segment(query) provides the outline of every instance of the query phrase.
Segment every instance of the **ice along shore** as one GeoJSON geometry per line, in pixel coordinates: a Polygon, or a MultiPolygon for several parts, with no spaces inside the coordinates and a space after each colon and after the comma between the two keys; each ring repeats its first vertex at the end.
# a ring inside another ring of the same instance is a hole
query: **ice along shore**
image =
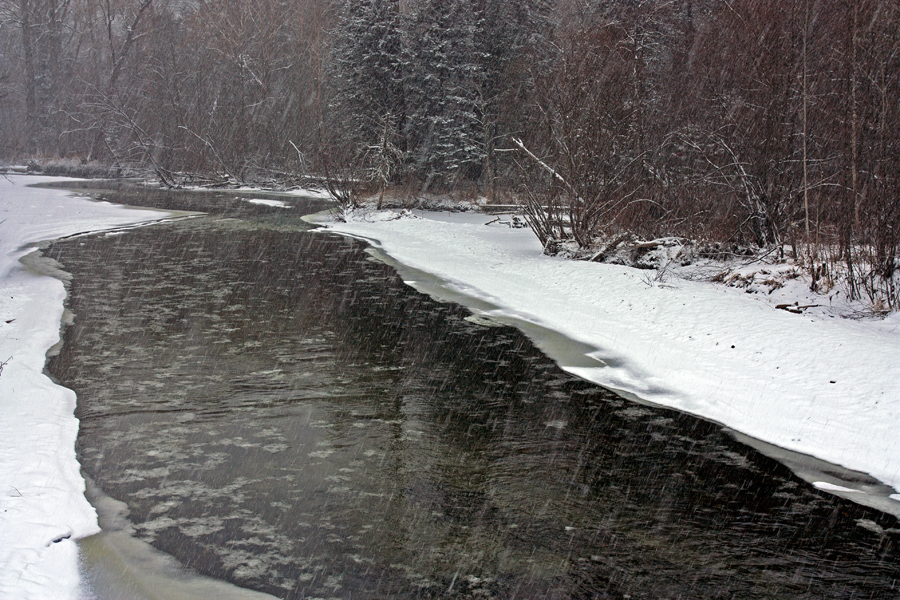
{"type": "Polygon", "coordinates": [[[560,365],[571,373],[637,399],[687,412],[722,424],[764,452],[781,458],[817,487],[900,516],[900,377],[900,314],[881,321],[855,321],[822,314],[791,314],[762,298],[723,285],[670,278],[664,285],[648,279],[644,270],[543,256],[541,246],[530,231],[500,226],[492,216],[470,213],[404,212],[383,211],[363,214],[347,223],[318,220],[327,230],[366,239],[404,266],[436,276],[458,294],[479,300],[475,309],[487,317],[528,324],[559,333],[584,347],[583,359],[560,365]]]}
{"type": "Polygon", "coordinates": [[[54,177],[0,176],[0,361],[5,363],[0,374],[0,598],[74,598],[78,596],[79,577],[77,540],[98,532],[97,515],[84,496],[85,486],[74,451],[79,424],[73,413],[76,401],[74,392],[53,383],[43,372],[47,353],[58,342],[66,292],[60,279],[34,273],[35,269],[53,271],[52,260],[28,260],[40,242],[72,235],[137,226],[169,218],[169,213],[124,207],[73,196],[65,190],[40,189],[28,186],[58,180],[54,177]]]}

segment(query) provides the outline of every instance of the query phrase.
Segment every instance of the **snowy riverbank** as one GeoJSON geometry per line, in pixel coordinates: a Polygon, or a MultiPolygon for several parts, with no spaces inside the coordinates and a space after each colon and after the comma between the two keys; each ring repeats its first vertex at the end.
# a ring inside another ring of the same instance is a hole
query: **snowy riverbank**
{"type": "MultiPolygon", "coordinates": [[[[871,492],[900,511],[900,378],[900,315],[884,321],[847,321],[822,313],[798,315],[778,310],[767,300],[729,287],[670,278],[664,283],[647,278],[647,271],[546,257],[530,231],[486,224],[495,217],[476,214],[417,213],[419,218],[394,219],[396,213],[384,212],[363,221],[331,225],[332,230],[372,239],[396,260],[449,281],[455,290],[496,307],[483,309],[487,316],[541,324],[595,349],[564,367],[582,377],[651,401],[712,419],[753,437],[875,476],[896,490],[871,492]]],[[[51,382],[43,373],[47,351],[58,342],[65,290],[60,280],[32,273],[19,262],[39,241],[157,221],[169,213],[128,208],[71,196],[65,191],[25,187],[52,177],[0,176],[0,362],[8,361],[0,374],[0,598],[33,599],[78,597],[78,539],[97,532],[96,511],[84,500],[84,487],[74,450],[77,428],[74,393],[51,382]]],[[[820,481],[818,487],[853,497],[872,491],[837,477],[820,481]]],[[[52,262],[25,260],[35,271],[52,272],[52,262]]]]}
{"type": "MultiPolygon", "coordinates": [[[[0,362],[7,361],[0,374],[0,598],[20,599],[75,598],[78,593],[78,550],[75,540],[98,532],[96,511],[84,498],[85,481],[81,477],[74,450],[79,425],[73,414],[76,398],[72,391],[54,384],[43,372],[47,351],[59,341],[60,322],[63,317],[64,286],[60,280],[28,272],[18,260],[32,252],[37,242],[93,231],[101,231],[155,221],[168,217],[168,213],[128,208],[72,196],[66,191],[25,187],[57,179],[51,177],[0,176],[0,362]]],[[[53,268],[45,262],[41,268],[53,268]]]]}
{"type": "Polygon", "coordinates": [[[495,217],[468,213],[413,213],[409,218],[387,211],[360,216],[348,223],[328,223],[330,230],[371,240],[399,263],[443,278],[458,292],[495,305],[484,315],[535,323],[593,348],[587,361],[562,366],[578,376],[657,404],[705,417],[758,440],[870,475],[893,488],[852,483],[857,477],[839,472],[812,478],[816,487],[900,514],[900,340],[900,314],[881,321],[856,321],[838,318],[826,313],[794,314],[778,309],[766,298],[722,285],[671,278],[662,285],[642,270],[613,265],[565,260],[542,255],[540,245],[530,230],[485,224],[495,217]]]}

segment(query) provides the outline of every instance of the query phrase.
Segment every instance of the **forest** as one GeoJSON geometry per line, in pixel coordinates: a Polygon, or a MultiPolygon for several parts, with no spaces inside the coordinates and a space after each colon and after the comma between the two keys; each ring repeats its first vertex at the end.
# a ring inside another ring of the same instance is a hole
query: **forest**
{"type": "Polygon", "coordinates": [[[286,185],[322,180],[346,203],[367,196],[414,199],[428,194],[448,194],[520,205],[546,248],[565,238],[586,249],[625,233],[651,239],[669,235],[713,242],[724,252],[769,251],[802,262],[814,289],[826,290],[840,281],[852,297],[868,300],[880,312],[900,307],[900,0],[107,0],[0,0],[0,160],[75,173],[155,176],[162,185],[286,185]]]}

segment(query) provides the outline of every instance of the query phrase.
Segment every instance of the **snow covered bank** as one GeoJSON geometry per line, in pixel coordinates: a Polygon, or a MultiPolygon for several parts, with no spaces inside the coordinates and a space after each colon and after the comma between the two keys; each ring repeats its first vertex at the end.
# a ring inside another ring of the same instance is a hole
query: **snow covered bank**
{"type": "MultiPolygon", "coordinates": [[[[235,191],[250,192],[263,192],[271,194],[278,194],[297,197],[330,200],[332,199],[331,194],[321,188],[304,187],[282,190],[252,186],[242,186],[235,188],[235,191]]],[[[185,188],[197,191],[210,191],[210,188],[194,187],[185,188]]],[[[218,192],[228,188],[213,188],[218,192]]]]}
{"type": "MultiPolygon", "coordinates": [[[[383,211],[353,222],[328,224],[333,231],[370,239],[398,262],[445,279],[458,291],[500,307],[485,311],[486,316],[509,317],[539,324],[595,349],[587,354],[594,364],[561,365],[578,376],[648,401],[714,420],[738,432],[773,445],[867,474],[894,488],[893,492],[882,489],[874,504],[900,515],[900,326],[900,314],[883,321],[853,321],[822,314],[794,314],[778,309],[763,297],[720,285],[671,278],[664,282],[654,281],[650,272],[615,265],[572,261],[541,255],[541,246],[530,231],[486,224],[495,217],[475,214],[414,213],[412,218],[398,218],[397,214],[383,211]]],[[[817,487],[854,496],[866,493],[827,481],[817,487]]]]}
{"type": "Polygon", "coordinates": [[[289,206],[281,201],[276,200],[264,199],[247,199],[246,201],[252,204],[261,205],[276,208],[286,208],[289,206]]]}
{"type": "Polygon", "coordinates": [[[73,415],[76,399],[73,391],[55,385],[43,373],[47,351],[58,342],[66,290],[59,280],[28,272],[18,260],[34,251],[33,244],[43,240],[149,222],[168,217],[169,213],[132,209],[72,196],[63,190],[37,189],[25,186],[61,179],[10,175],[0,177],[0,362],[8,361],[0,374],[0,598],[18,599],[75,598],[78,592],[78,550],[75,540],[98,532],[96,512],[84,497],[85,483],[80,475],[74,447],[79,424],[73,415]]]}

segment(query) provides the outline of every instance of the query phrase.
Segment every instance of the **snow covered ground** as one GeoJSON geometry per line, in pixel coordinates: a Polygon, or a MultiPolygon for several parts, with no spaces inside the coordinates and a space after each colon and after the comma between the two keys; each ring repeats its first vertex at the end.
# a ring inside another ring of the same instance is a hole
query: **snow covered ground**
{"type": "MultiPolygon", "coordinates": [[[[647,272],[614,265],[571,261],[544,256],[530,231],[485,223],[495,218],[477,214],[418,213],[409,219],[387,211],[351,223],[331,224],[333,230],[370,239],[396,260],[446,280],[459,293],[482,300],[483,316],[508,321],[539,324],[590,347],[582,361],[563,362],[563,367],[584,378],[655,403],[703,416],[774,446],[767,451],[776,456],[782,447],[871,475],[894,488],[888,492],[835,477],[812,480],[819,489],[848,496],[873,496],[872,503],[897,514],[900,507],[900,315],[881,321],[852,321],[835,318],[825,312],[798,315],[776,309],[765,297],[725,286],[676,279],[656,282],[647,272]]],[[[58,342],[65,290],[60,280],[32,273],[20,261],[46,272],[54,265],[27,259],[37,241],[158,221],[171,214],[123,207],[71,196],[65,191],[25,187],[54,177],[0,176],[0,362],[5,363],[0,374],[0,598],[33,599],[78,597],[78,539],[97,532],[97,514],[84,498],[85,487],[74,452],[77,429],[74,392],[53,384],[43,373],[46,354],[58,342]]]]}
{"type": "MultiPolygon", "coordinates": [[[[304,187],[280,191],[274,191],[270,189],[266,189],[256,186],[241,186],[234,189],[235,191],[254,192],[259,192],[274,193],[289,196],[318,199],[331,200],[332,198],[328,192],[318,188],[304,187]]],[[[188,187],[187,189],[191,189],[197,191],[209,191],[209,188],[197,187],[188,187]]]]}
{"type": "MultiPolygon", "coordinates": [[[[657,281],[653,271],[544,256],[531,230],[486,223],[496,217],[469,213],[379,212],[352,216],[349,223],[328,223],[330,230],[371,240],[398,263],[441,277],[456,291],[494,307],[480,310],[488,318],[539,325],[592,348],[579,360],[561,366],[578,376],[639,399],[705,417],[753,439],[753,445],[785,461],[818,488],[900,515],[900,350],[900,314],[881,321],[856,321],[835,317],[825,310],[800,315],[777,309],[767,294],[747,294],[744,289],[674,277],[657,281]],[[838,469],[813,468],[803,454],[874,477],[887,487],[838,469]]],[[[791,288],[802,305],[811,303],[801,282],[775,293],[778,302],[791,302],[791,288]]]]}
{"type": "MultiPolygon", "coordinates": [[[[96,512],[84,497],[85,483],[80,474],[74,450],[78,424],[73,414],[76,400],[74,392],[54,384],[43,372],[47,353],[59,340],[65,290],[60,280],[31,273],[18,260],[33,252],[36,242],[93,231],[107,230],[168,218],[170,213],[133,209],[76,197],[62,190],[38,189],[25,186],[57,178],[0,175],[0,362],[5,362],[0,375],[0,598],[22,600],[77,598],[79,581],[77,540],[98,531],[96,512]]],[[[46,261],[39,266],[45,270],[53,268],[46,261]]]]}
{"type": "Polygon", "coordinates": [[[287,208],[288,206],[286,203],[281,201],[268,199],[247,199],[246,201],[252,204],[261,205],[276,208],[287,208]]]}

